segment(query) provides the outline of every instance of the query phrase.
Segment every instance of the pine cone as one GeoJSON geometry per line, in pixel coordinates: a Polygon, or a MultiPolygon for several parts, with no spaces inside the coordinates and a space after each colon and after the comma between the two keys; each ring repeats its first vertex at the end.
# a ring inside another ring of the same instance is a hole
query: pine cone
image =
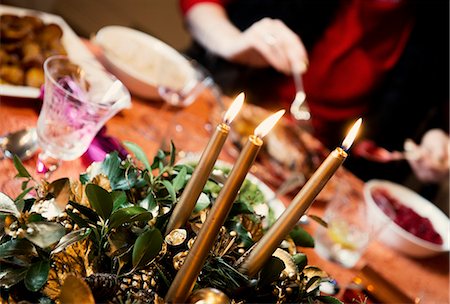
{"type": "Polygon", "coordinates": [[[95,273],[85,278],[85,282],[87,283],[91,290],[95,298],[96,302],[104,302],[107,300],[111,299],[113,295],[115,295],[118,289],[118,282],[117,275],[113,274],[105,273],[95,273]]]}

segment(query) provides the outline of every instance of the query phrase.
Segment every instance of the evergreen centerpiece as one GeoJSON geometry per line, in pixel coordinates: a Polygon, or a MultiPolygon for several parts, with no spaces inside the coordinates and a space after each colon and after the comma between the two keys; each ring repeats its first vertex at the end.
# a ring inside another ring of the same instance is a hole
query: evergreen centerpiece
{"type": "MultiPolygon", "coordinates": [[[[80,175],[79,180],[59,179],[52,182],[37,182],[27,171],[18,159],[14,159],[19,178],[23,178],[22,193],[14,200],[0,192],[0,211],[2,219],[0,246],[0,272],[1,302],[13,302],[26,301],[44,303],[94,302],[109,303],[163,303],[163,298],[192,245],[198,232],[223,185],[223,180],[211,175],[186,226],[163,236],[170,215],[194,169],[191,164],[175,164],[175,146],[168,152],[159,150],[151,164],[145,154],[137,145],[127,142],[126,146],[135,156],[121,160],[116,152],[109,154],[102,163],[93,163],[86,173],[80,175]]],[[[195,302],[206,291],[219,290],[223,299],[229,298],[231,303],[263,302],[268,303],[313,302],[340,303],[337,299],[319,294],[319,283],[328,279],[328,275],[317,267],[307,266],[307,256],[296,251],[297,246],[313,247],[314,241],[301,227],[296,227],[274,254],[255,279],[251,279],[239,272],[237,265],[244,260],[251,246],[263,236],[270,211],[265,217],[256,213],[254,208],[266,201],[256,185],[246,180],[197,280],[191,301],[195,302]]],[[[225,179],[228,171],[224,168],[225,179]]]]}

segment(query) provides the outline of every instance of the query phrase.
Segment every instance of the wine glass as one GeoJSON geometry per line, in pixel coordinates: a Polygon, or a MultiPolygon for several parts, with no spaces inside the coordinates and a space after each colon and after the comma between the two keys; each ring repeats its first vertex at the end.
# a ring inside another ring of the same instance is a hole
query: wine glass
{"type": "MultiPolygon", "coordinates": [[[[182,66],[178,66],[177,74],[178,84],[171,83],[170,85],[160,84],[157,91],[165,103],[162,109],[171,110],[173,114],[166,128],[160,144],[164,147],[168,140],[178,137],[184,130],[183,122],[189,120],[191,121],[197,119],[194,117],[189,117],[188,113],[182,113],[184,108],[189,106],[196,101],[199,96],[209,89],[212,95],[207,98],[207,100],[217,102],[223,107],[220,88],[215,83],[209,72],[195,60],[185,57],[187,65],[182,66]]],[[[203,130],[197,130],[197,132],[203,131],[210,132],[212,128],[210,122],[208,121],[202,125],[203,130]]],[[[189,137],[195,136],[195,134],[190,134],[189,137]]]]}
{"type": "Polygon", "coordinates": [[[97,61],[77,61],[66,56],[59,55],[50,57],[44,62],[45,83],[43,104],[37,123],[38,142],[41,149],[38,159],[37,169],[38,173],[49,173],[57,169],[61,161],[69,161],[79,158],[88,148],[95,135],[106,122],[119,111],[131,106],[130,94],[124,85],[112,75],[105,71],[97,61]]]}

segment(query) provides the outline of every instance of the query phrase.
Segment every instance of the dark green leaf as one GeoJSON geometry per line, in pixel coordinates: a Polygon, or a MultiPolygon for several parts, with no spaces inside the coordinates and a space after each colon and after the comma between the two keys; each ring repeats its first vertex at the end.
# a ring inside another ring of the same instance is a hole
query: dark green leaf
{"type": "Polygon", "coordinates": [[[82,229],[75,230],[65,235],[61,238],[56,246],[52,251],[51,254],[55,254],[62,251],[71,245],[84,239],[90,235],[91,229],[87,228],[80,228],[82,229]]]}
{"type": "Polygon", "coordinates": [[[186,182],[187,170],[184,166],[178,173],[178,175],[174,178],[172,182],[174,189],[175,192],[177,192],[184,187],[184,186],[186,182]]]}
{"type": "Polygon", "coordinates": [[[203,210],[208,207],[211,203],[209,198],[206,194],[202,192],[199,197],[194,208],[193,212],[196,213],[201,212],[199,211],[203,210]]]}
{"type": "Polygon", "coordinates": [[[38,291],[46,282],[48,277],[48,275],[50,268],[50,262],[48,261],[41,261],[34,263],[28,270],[26,274],[24,282],[27,289],[34,292],[38,291]]]}
{"type": "Polygon", "coordinates": [[[231,214],[253,214],[254,212],[254,211],[253,207],[246,203],[242,202],[235,202],[232,207],[231,214]]]}
{"type": "Polygon", "coordinates": [[[65,235],[65,228],[61,225],[57,223],[49,222],[36,222],[32,223],[28,223],[28,228],[33,228],[33,233],[27,233],[24,237],[36,245],[42,248],[46,248],[55,243],[59,241],[61,237],[65,235]]]}
{"type": "Polygon", "coordinates": [[[79,179],[79,180],[83,185],[89,182],[89,173],[83,173],[85,174],[80,174],[79,179]]]}
{"type": "Polygon", "coordinates": [[[105,159],[102,163],[100,170],[100,172],[106,175],[109,179],[112,190],[128,190],[135,186],[137,179],[137,173],[135,169],[129,170],[125,175],[125,171],[121,165],[121,160],[119,156],[117,151],[113,151],[105,157],[105,159]]]}
{"type": "Polygon", "coordinates": [[[169,166],[173,166],[175,162],[176,156],[176,149],[174,144],[172,140],[171,139],[170,152],[170,159],[169,166]]]}
{"type": "Polygon", "coordinates": [[[336,298],[329,296],[317,296],[316,299],[322,303],[327,304],[343,304],[343,302],[342,302],[336,298]]]}
{"type": "Polygon", "coordinates": [[[124,206],[128,201],[126,193],[124,191],[120,191],[116,190],[116,191],[111,192],[111,194],[113,201],[113,211],[124,207],[124,206]]]}
{"type": "Polygon", "coordinates": [[[133,250],[132,257],[132,263],[134,269],[144,266],[157,256],[160,251],[162,247],[163,239],[161,233],[158,229],[153,228],[145,232],[136,239],[133,250]]]}
{"type": "Polygon", "coordinates": [[[308,217],[312,219],[321,225],[326,228],[328,228],[328,226],[327,222],[318,216],[314,215],[308,215],[308,217]]]}
{"type": "Polygon", "coordinates": [[[17,177],[32,178],[30,174],[23,165],[20,159],[15,155],[14,154],[13,161],[15,167],[18,172],[17,177]]]}
{"type": "Polygon", "coordinates": [[[2,267],[0,271],[0,287],[2,287],[6,289],[8,289],[23,280],[26,274],[28,269],[27,267],[19,268],[4,268],[2,267]]]}
{"type": "Polygon", "coordinates": [[[279,278],[280,275],[282,271],[285,267],[284,262],[280,259],[276,257],[272,256],[262,269],[259,276],[259,280],[258,284],[261,286],[265,286],[270,284],[279,278]]]}
{"type": "Polygon", "coordinates": [[[109,223],[109,228],[115,228],[125,223],[131,223],[137,221],[147,221],[152,218],[152,214],[144,208],[137,206],[133,206],[131,207],[123,208],[119,209],[112,213],[109,223]]]}
{"type": "Polygon", "coordinates": [[[237,221],[233,222],[230,228],[235,231],[236,231],[238,236],[238,240],[242,243],[241,245],[245,248],[247,248],[254,244],[254,242],[250,236],[250,235],[246,228],[243,226],[241,221],[237,221]]]}
{"type": "Polygon", "coordinates": [[[23,200],[23,199],[30,191],[34,189],[34,187],[30,187],[22,191],[22,193],[17,196],[15,200],[17,202],[21,200],[23,200]]]}
{"type": "Polygon", "coordinates": [[[37,253],[32,243],[31,244],[28,240],[22,239],[12,239],[2,244],[0,244],[0,258],[7,258],[20,255],[24,255],[33,256],[37,254],[37,253]]]}
{"type": "Polygon", "coordinates": [[[314,245],[314,240],[309,233],[305,231],[305,230],[298,226],[296,226],[290,233],[290,235],[297,246],[313,248],[315,244],[314,245]]]}
{"type": "Polygon", "coordinates": [[[169,181],[165,180],[162,181],[162,182],[169,194],[171,199],[172,203],[174,203],[176,199],[176,194],[173,186],[169,181]]]}
{"type": "Polygon", "coordinates": [[[164,151],[162,150],[158,150],[156,155],[155,156],[153,160],[153,162],[151,166],[151,169],[157,169],[162,167],[160,166],[164,166],[164,162],[166,155],[164,151]]]}
{"type": "Polygon", "coordinates": [[[68,203],[73,206],[76,209],[83,215],[87,217],[91,222],[95,224],[99,219],[99,217],[97,213],[93,210],[92,209],[72,201],[68,203]]]}
{"type": "Polygon", "coordinates": [[[37,222],[41,222],[46,220],[41,214],[35,213],[31,213],[33,214],[30,214],[27,220],[28,220],[28,223],[37,222]]]}
{"type": "Polygon", "coordinates": [[[159,208],[158,204],[157,204],[155,199],[152,193],[149,193],[140,203],[139,201],[139,205],[148,211],[149,211],[155,216],[157,215],[159,208]]]}
{"type": "Polygon", "coordinates": [[[24,180],[21,185],[21,189],[24,190],[27,188],[28,184],[30,181],[29,179],[25,180],[24,180]]]}
{"type": "MultiPolygon", "coordinates": [[[[116,256],[121,255],[128,250],[133,248],[131,247],[135,241],[134,235],[130,229],[124,227],[120,227],[113,233],[108,234],[108,241],[110,246],[108,256],[116,256]]],[[[129,259],[131,262],[131,249],[130,251],[129,259]]]]}
{"type": "Polygon", "coordinates": [[[111,214],[113,207],[113,202],[111,194],[106,190],[98,185],[92,184],[88,184],[85,191],[92,208],[97,212],[99,216],[105,220],[109,218],[111,214]]]}
{"type": "Polygon", "coordinates": [[[294,262],[297,266],[299,271],[302,271],[307,264],[308,264],[308,260],[306,255],[302,253],[298,253],[294,255],[293,255],[292,259],[293,257],[294,262]]]}
{"type": "Polygon", "coordinates": [[[21,217],[20,216],[20,213],[16,205],[13,200],[6,195],[0,192],[0,213],[3,214],[9,214],[14,216],[17,218],[21,217]]]}
{"type": "MultiPolygon", "coordinates": [[[[70,210],[66,210],[66,212],[71,219],[80,227],[82,228],[86,228],[89,227],[89,223],[84,219],[77,214],[74,213],[70,210]]],[[[95,225],[95,223],[92,223],[91,221],[91,223],[95,225]]]]}
{"type": "Polygon", "coordinates": [[[144,151],[139,146],[134,143],[127,141],[124,142],[125,147],[131,151],[135,156],[138,160],[142,162],[147,170],[151,171],[151,166],[147,157],[144,151]]]}

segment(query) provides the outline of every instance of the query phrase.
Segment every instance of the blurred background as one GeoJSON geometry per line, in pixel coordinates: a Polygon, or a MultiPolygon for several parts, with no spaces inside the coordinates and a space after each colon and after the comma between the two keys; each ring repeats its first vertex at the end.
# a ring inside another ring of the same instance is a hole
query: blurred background
{"type": "Polygon", "coordinates": [[[77,34],[83,37],[88,38],[104,26],[109,25],[120,25],[130,27],[147,33],[165,42],[180,51],[185,50],[190,43],[190,36],[184,28],[177,0],[133,0],[129,1],[115,0],[4,0],[0,0],[1,4],[34,9],[59,15],[66,21],[77,34]]]}

